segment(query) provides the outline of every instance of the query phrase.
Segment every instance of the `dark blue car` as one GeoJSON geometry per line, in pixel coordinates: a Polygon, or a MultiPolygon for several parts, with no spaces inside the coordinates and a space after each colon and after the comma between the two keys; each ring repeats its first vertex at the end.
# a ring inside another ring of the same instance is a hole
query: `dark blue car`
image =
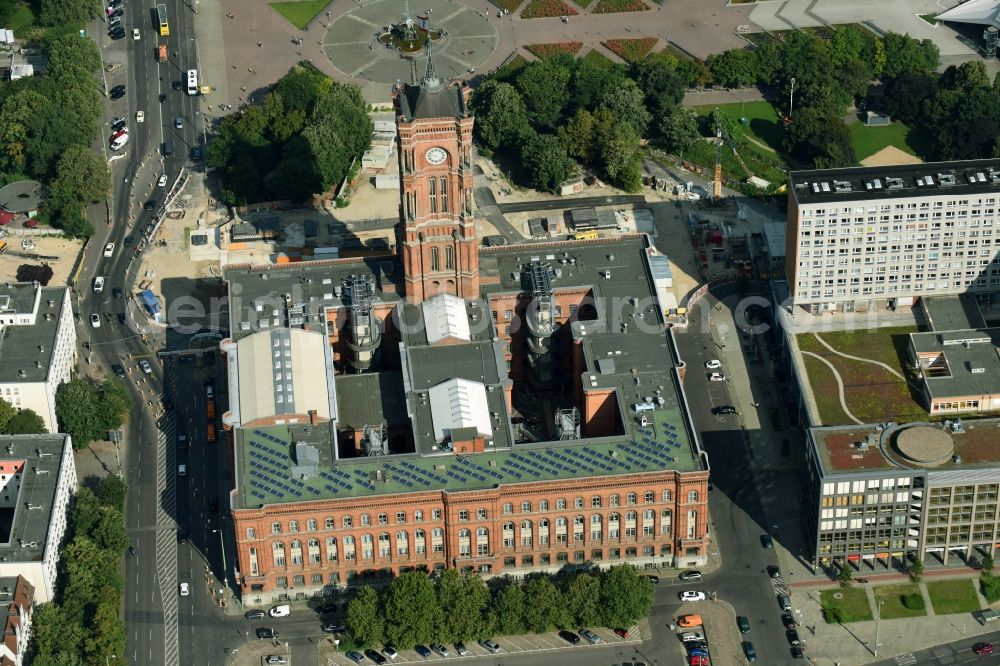
{"type": "Polygon", "coordinates": [[[414,646],[414,650],[422,657],[426,658],[431,656],[432,654],[431,650],[426,646],[417,644],[419,645],[414,646]]]}

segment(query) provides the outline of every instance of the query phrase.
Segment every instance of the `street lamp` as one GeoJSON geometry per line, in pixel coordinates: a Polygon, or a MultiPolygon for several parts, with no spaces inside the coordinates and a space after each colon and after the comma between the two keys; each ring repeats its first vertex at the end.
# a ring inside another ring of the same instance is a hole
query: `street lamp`
{"type": "Polygon", "coordinates": [[[873,657],[877,660],[877,656],[879,644],[879,633],[881,613],[881,608],[884,602],[884,598],[880,598],[878,601],[877,608],[876,624],[875,641],[873,653],[873,657]]]}
{"type": "Polygon", "coordinates": [[[223,574],[223,582],[225,587],[228,587],[228,572],[226,564],[224,545],[223,532],[221,528],[219,529],[214,529],[211,531],[219,534],[221,553],[222,558],[223,574]]]}
{"type": "Polygon", "coordinates": [[[791,118],[792,116],[793,102],[794,90],[796,82],[795,76],[790,79],[790,91],[789,108],[788,117],[791,118]]]}

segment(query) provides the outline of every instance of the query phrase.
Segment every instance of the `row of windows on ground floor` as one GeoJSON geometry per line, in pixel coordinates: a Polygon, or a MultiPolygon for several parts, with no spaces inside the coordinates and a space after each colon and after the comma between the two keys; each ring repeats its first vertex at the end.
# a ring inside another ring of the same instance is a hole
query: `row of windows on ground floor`
{"type": "MultiPolygon", "coordinates": [[[[309,584],[315,586],[327,584],[337,585],[345,583],[349,584],[365,579],[392,575],[393,570],[389,568],[375,569],[368,568],[341,572],[319,572],[289,576],[285,575],[274,575],[274,587],[288,588],[291,580],[291,587],[300,587],[309,584]]],[[[572,552],[542,553],[537,555],[507,556],[503,558],[503,566],[504,570],[522,567],[527,568],[539,566],[543,567],[570,563],[583,564],[588,561],[595,562],[605,561],[605,549],[594,549],[590,551],[579,550],[572,552]]],[[[649,546],[606,549],[608,561],[654,557],[673,557],[673,548],[669,543],[658,546],[649,546]]],[[[464,573],[474,573],[489,574],[493,573],[493,565],[489,563],[461,565],[457,568],[464,573]]],[[[700,547],[688,547],[683,554],[693,557],[701,555],[700,547]]],[[[400,573],[418,570],[428,570],[425,566],[405,566],[398,569],[400,573]]],[[[263,591],[264,583],[250,583],[251,592],[263,591]]],[[[437,562],[432,565],[433,570],[440,571],[447,567],[443,562],[437,562]]]]}

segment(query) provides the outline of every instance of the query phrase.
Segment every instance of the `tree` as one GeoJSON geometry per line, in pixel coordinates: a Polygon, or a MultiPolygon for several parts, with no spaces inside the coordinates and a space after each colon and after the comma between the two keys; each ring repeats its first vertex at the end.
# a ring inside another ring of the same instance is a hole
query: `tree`
{"type": "Polygon", "coordinates": [[[59,35],[47,43],[46,49],[49,71],[58,73],[72,71],[78,68],[89,74],[97,72],[101,67],[101,57],[96,41],[81,36],[77,33],[57,34],[59,35]]]}
{"type": "Polygon", "coordinates": [[[124,654],[126,636],[124,619],[120,617],[119,609],[120,601],[119,591],[111,586],[105,586],[100,588],[97,594],[92,618],[88,625],[89,631],[84,643],[84,652],[89,663],[93,664],[98,663],[109,654],[124,654]]]}
{"type": "Polygon", "coordinates": [[[2,429],[2,433],[11,435],[22,434],[47,434],[48,430],[45,425],[44,421],[37,413],[30,409],[22,409],[10,419],[2,429]]]}
{"type": "Polygon", "coordinates": [[[105,199],[110,191],[111,187],[110,173],[106,161],[81,143],[69,146],[57,163],[55,180],[50,185],[51,192],[79,202],[97,202],[105,199]]]}
{"type": "Polygon", "coordinates": [[[619,564],[605,571],[601,577],[601,591],[600,598],[604,616],[604,625],[612,627],[628,627],[649,613],[652,607],[653,593],[652,583],[647,577],[640,575],[634,567],[626,564],[619,564]]]}
{"type": "Polygon", "coordinates": [[[915,559],[908,565],[908,573],[912,582],[917,583],[921,580],[924,570],[923,562],[915,559]]]}
{"type": "Polygon", "coordinates": [[[605,176],[613,185],[628,191],[636,191],[641,185],[641,173],[638,162],[639,136],[628,123],[618,121],[602,108],[597,114],[597,128],[595,135],[599,156],[600,165],[605,176]]]}
{"type": "Polygon", "coordinates": [[[839,565],[838,572],[838,577],[842,586],[848,586],[852,582],[853,576],[853,570],[851,566],[845,562],[839,565]]]}
{"type": "Polygon", "coordinates": [[[436,640],[435,632],[441,624],[442,611],[438,604],[433,582],[424,572],[407,572],[392,581],[384,593],[383,601],[386,641],[397,647],[409,648],[418,643],[427,643],[436,640]]]}
{"type": "Polygon", "coordinates": [[[491,604],[494,615],[495,628],[498,633],[504,635],[524,634],[525,626],[524,618],[525,610],[525,595],[523,590],[516,582],[511,580],[496,590],[491,604]]]}
{"type": "Polygon", "coordinates": [[[527,630],[536,633],[542,633],[554,626],[561,628],[568,626],[572,619],[568,612],[561,593],[548,576],[535,576],[527,581],[524,587],[524,623],[527,630]]]}
{"type": "Polygon", "coordinates": [[[995,564],[995,559],[991,551],[983,556],[982,561],[982,570],[987,572],[991,572],[994,568],[995,564]]]}
{"type": "Polygon", "coordinates": [[[74,496],[69,523],[71,536],[90,534],[99,521],[101,508],[98,498],[88,487],[81,487],[74,496]]]}
{"type": "Polygon", "coordinates": [[[939,63],[939,48],[929,39],[917,40],[907,35],[890,32],[883,37],[885,56],[885,63],[881,74],[890,77],[895,77],[904,72],[930,73],[936,70],[939,63]]]}
{"type": "Polygon", "coordinates": [[[282,101],[286,112],[299,111],[305,114],[311,113],[314,103],[332,86],[332,80],[314,67],[295,66],[274,85],[274,90],[282,101]]]}
{"type": "Polygon", "coordinates": [[[556,136],[549,134],[540,134],[532,132],[522,145],[521,154],[521,160],[530,183],[533,188],[555,193],[564,182],[568,179],[572,172],[572,164],[567,156],[566,151],[556,136]]]}
{"type": "Polygon", "coordinates": [[[884,94],[880,99],[883,110],[896,120],[910,124],[916,123],[921,115],[924,101],[934,95],[939,87],[937,77],[931,74],[925,74],[913,72],[903,72],[898,76],[886,81],[884,87],[884,94]]]}
{"type": "Polygon", "coordinates": [[[489,79],[474,93],[472,105],[476,115],[475,130],[482,143],[492,151],[512,141],[517,136],[521,135],[528,126],[527,113],[523,99],[512,85],[489,79]]]}
{"type": "Polygon", "coordinates": [[[42,25],[75,28],[82,28],[84,23],[96,13],[96,3],[91,0],[39,0],[39,19],[42,25]]]}
{"type": "Polygon", "coordinates": [[[598,102],[608,91],[612,90],[627,79],[624,66],[618,63],[602,62],[592,59],[583,58],[576,61],[573,71],[571,84],[572,94],[570,101],[572,108],[592,110],[597,106],[598,102]]]}
{"type": "Polygon", "coordinates": [[[125,530],[123,513],[115,507],[104,507],[97,524],[90,534],[91,538],[100,548],[120,555],[129,545],[129,540],[125,530]]]}
{"type": "Polygon", "coordinates": [[[72,437],[74,448],[79,449],[86,447],[93,441],[105,438],[109,430],[117,429],[123,422],[126,413],[131,406],[131,397],[123,383],[116,378],[110,378],[99,384],[89,379],[76,378],[58,387],[56,394],[56,410],[61,432],[68,432],[72,437]]]}
{"type": "Polygon", "coordinates": [[[554,127],[561,117],[569,98],[569,90],[570,70],[560,60],[553,58],[529,64],[517,75],[515,86],[524,101],[529,119],[539,127],[547,128],[554,127]]]}
{"type": "Polygon", "coordinates": [[[1,398],[0,399],[0,431],[5,430],[10,421],[17,414],[17,410],[7,401],[1,398]]]}
{"type": "MultiPolygon", "coordinates": [[[[845,63],[836,70],[836,79],[838,86],[834,88],[846,92],[854,99],[862,99],[866,97],[872,78],[871,68],[861,60],[854,60],[845,63]]],[[[839,100],[844,98],[838,95],[839,100]]]]}
{"type": "Polygon", "coordinates": [[[661,118],[657,128],[666,149],[673,152],[682,153],[690,149],[701,139],[698,129],[697,114],[690,108],[679,107],[668,115],[661,118]]]}
{"type": "Polygon", "coordinates": [[[618,119],[630,124],[639,136],[644,134],[651,118],[650,112],[646,108],[644,94],[635,82],[629,79],[624,79],[616,88],[606,91],[599,101],[599,106],[608,110],[618,119]]]}
{"type": "Polygon", "coordinates": [[[484,613],[490,598],[489,592],[481,578],[472,574],[461,574],[452,568],[441,572],[436,588],[438,604],[442,611],[441,617],[442,622],[437,632],[438,641],[454,642],[488,637],[490,628],[484,613]]]}
{"type": "Polygon", "coordinates": [[[856,161],[848,130],[839,117],[826,113],[823,109],[806,108],[798,111],[786,132],[785,141],[785,148],[803,162],[817,168],[830,168],[852,166],[856,161]]]}
{"type": "Polygon", "coordinates": [[[374,646],[384,644],[385,626],[383,617],[380,608],[378,594],[374,588],[365,586],[359,589],[357,596],[348,603],[346,623],[351,635],[358,644],[365,646],[374,646]]]}
{"type": "Polygon", "coordinates": [[[119,428],[124,422],[125,417],[132,406],[132,397],[123,381],[116,377],[111,377],[101,382],[98,394],[98,407],[102,422],[102,428],[105,432],[119,428]]]}
{"type": "Polygon", "coordinates": [[[681,75],[670,61],[657,54],[651,54],[634,65],[631,71],[631,78],[645,94],[646,107],[653,117],[660,117],[673,110],[683,100],[685,82],[681,75]]]}
{"type": "Polygon", "coordinates": [[[559,138],[567,153],[571,157],[586,163],[592,162],[596,156],[594,141],[596,119],[592,113],[584,109],[580,109],[568,122],[559,128],[558,133],[559,138]]]}
{"type": "Polygon", "coordinates": [[[97,487],[97,495],[101,506],[115,508],[120,511],[124,511],[127,490],[127,486],[122,478],[116,475],[109,475],[100,480],[97,487]]]}
{"type": "Polygon", "coordinates": [[[589,626],[601,624],[602,619],[602,611],[600,605],[600,579],[588,573],[580,573],[569,580],[563,591],[563,600],[567,611],[576,626],[589,626]]]}
{"type": "Polygon", "coordinates": [[[829,47],[830,63],[833,67],[838,68],[853,62],[864,61],[866,55],[869,50],[868,45],[871,40],[857,25],[843,25],[834,27],[833,33],[829,41],[829,47]]]}
{"type": "Polygon", "coordinates": [[[970,92],[977,88],[990,87],[990,80],[983,61],[968,61],[957,66],[953,65],[948,67],[940,77],[939,82],[945,88],[962,92],[970,92]]]}
{"type": "Polygon", "coordinates": [[[721,53],[710,56],[706,63],[715,82],[729,88],[747,87],[756,83],[760,77],[759,60],[755,51],[748,49],[731,49],[721,53]]]}

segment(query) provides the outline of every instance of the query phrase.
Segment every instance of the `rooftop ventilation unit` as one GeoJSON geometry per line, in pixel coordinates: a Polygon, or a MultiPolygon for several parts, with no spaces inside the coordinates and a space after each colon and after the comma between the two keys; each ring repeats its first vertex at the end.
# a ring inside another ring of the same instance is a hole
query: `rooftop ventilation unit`
{"type": "Polygon", "coordinates": [[[946,187],[955,186],[957,183],[955,176],[951,174],[938,174],[937,178],[940,185],[946,187]]]}
{"type": "Polygon", "coordinates": [[[852,184],[848,181],[834,181],[834,187],[835,191],[839,193],[847,193],[852,192],[853,188],[852,184]]]}
{"type": "Polygon", "coordinates": [[[974,172],[976,173],[966,174],[966,178],[970,184],[985,183],[987,179],[985,173],[981,172],[974,172]]]}
{"type": "Polygon", "coordinates": [[[881,191],[883,188],[882,181],[879,179],[875,179],[870,181],[865,181],[864,185],[866,190],[873,191],[881,191]]]}
{"type": "Polygon", "coordinates": [[[900,178],[893,177],[889,177],[885,179],[886,188],[891,191],[895,190],[899,190],[904,188],[904,181],[900,178]]]}

